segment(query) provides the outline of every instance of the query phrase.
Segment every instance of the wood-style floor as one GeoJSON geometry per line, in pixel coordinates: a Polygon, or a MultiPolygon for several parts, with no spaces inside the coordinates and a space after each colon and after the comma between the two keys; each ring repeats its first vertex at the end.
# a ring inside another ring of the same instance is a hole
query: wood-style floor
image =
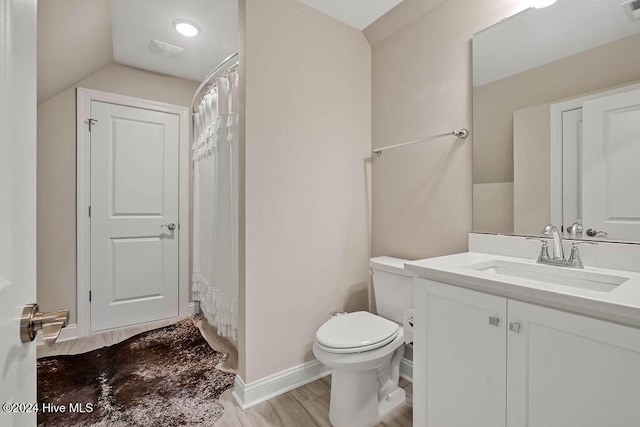
{"type": "MultiPolygon", "coordinates": [[[[329,420],[330,376],[328,376],[248,409],[243,412],[239,407],[231,395],[232,390],[228,390],[219,398],[225,409],[224,415],[214,425],[218,427],[331,427],[329,420]]],[[[399,384],[406,390],[407,401],[403,406],[387,416],[377,427],[412,427],[412,384],[405,380],[401,379],[399,384]]]]}

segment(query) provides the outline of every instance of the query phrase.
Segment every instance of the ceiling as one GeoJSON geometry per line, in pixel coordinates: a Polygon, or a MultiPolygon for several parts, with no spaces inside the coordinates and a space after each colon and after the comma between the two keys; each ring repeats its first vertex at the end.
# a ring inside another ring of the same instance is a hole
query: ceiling
{"type": "Polygon", "coordinates": [[[43,102],[111,63],[116,63],[197,81],[203,80],[207,73],[225,58],[237,50],[238,42],[237,0],[48,0],[38,2],[38,103],[43,102]],[[201,30],[198,36],[189,39],[177,33],[172,24],[175,19],[185,19],[197,23],[201,30]],[[174,55],[169,55],[150,46],[153,39],[185,49],[174,55]]]}
{"type": "MultiPolygon", "coordinates": [[[[201,82],[209,71],[238,48],[238,0],[47,0],[38,2],[38,105],[106,66],[115,63],[201,82]],[[197,23],[201,30],[198,36],[191,38],[185,37],[176,32],[172,24],[175,19],[185,19],[197,23]],[[175,54],[159,50],[151,45],[154,39],[185,50],[175,54]]],[[[359,30],[364,29],[403,0],[297,0],[359,30]]]]}
{"type": "Polygon", "coordinates": [[[324,13],[361,31],[394,7],[399,4],[402,0],[298,0],[298,1],[324,13]]]}
{"type": "Polygon", "coordinates": [[[211,70],[223,60],[238,49],[238,0],[112,0],[112,21],[114,62],[196,81],[202,81],[211,70]],[[178,33],[172,24],[175,19],[185,19],[196,23],[202,29],[196,37],[186,37],[178,33]],[[150,47],[151,40],[157,40],[185,49],[178,54],[166,56],[160,53],[154,53],[150,47]]]}

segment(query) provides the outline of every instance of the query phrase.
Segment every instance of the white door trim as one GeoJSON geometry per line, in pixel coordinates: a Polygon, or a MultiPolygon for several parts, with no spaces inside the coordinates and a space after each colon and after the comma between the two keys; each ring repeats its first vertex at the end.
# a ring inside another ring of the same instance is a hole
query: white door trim
{"type": "Polygon", "coordinates": [[[587,101],[624,92],[631,90],[640,88],[640,84],[634,84],[596,93],[559,102],[550,105],[550,169],[551,203],[551,224],[562,224],[563,220],[562,205],[562,184],[563,152],[562,144],[563,134],[563,113],[569,111],[582,108],[582,104],[587,101]]]}
{"type": "Polygon", "coordinates": [[[184,317],[194,312],[189,303],[189,167],[190,163],[189,150],[189,112],[187,107],[83,88],[77,88],[77,172],[76,176],[77,192],[77,333],[79,337],[90,335],[90,308],[89,301],[90,279],[90,224],[88,209],[90,202],[90,133],[86,122],[90,115],[91,100],[174,114],[179,116],[179,226],[182,231],[179,235],[178,264],[179,292],[179,317],[184,317]]]}

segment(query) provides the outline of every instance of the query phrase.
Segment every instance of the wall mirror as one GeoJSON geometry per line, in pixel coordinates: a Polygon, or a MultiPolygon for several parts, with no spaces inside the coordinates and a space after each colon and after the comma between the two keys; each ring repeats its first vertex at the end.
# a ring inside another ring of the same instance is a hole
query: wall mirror
{"type": "Polygon", "coordinates": [[[559,0],[550,7],[526,10],[473,35],[473,232],[525,235],[539,235],[547,222],[564,228],[567,237],[603,240],[640,242],[640,135],[640,2],[619,0],[559,0]],[[584,231],[568,235],[569,227],[577,221],[584,231]]]}

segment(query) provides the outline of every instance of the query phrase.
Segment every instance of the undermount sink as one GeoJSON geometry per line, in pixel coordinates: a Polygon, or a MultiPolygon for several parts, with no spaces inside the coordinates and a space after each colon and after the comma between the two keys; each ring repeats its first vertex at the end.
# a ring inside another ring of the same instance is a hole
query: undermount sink
{"type": "Polygon", "coordinates": [[[610,275],[588,271],[536,264],[530,264],[500,260],[491,260],[489,261],[468,265],[464,268],[505,276],[531,280],[565,286],[603,292],[610,292],[630,279],[627,277],[610,275]]]}

